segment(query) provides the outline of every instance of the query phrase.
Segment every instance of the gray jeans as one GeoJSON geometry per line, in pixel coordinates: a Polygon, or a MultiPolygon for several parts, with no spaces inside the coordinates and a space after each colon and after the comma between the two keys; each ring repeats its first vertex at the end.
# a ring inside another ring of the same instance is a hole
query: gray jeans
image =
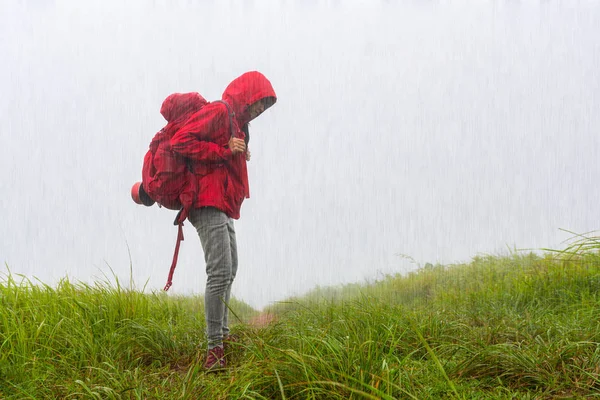
{"type": "Polygon", "coordinates": [[[209,349],[222,345],[224,337],[229,334],[228,317],[228,307],[231,291],[231,287],[237,271],[238,263],[236,238],[233,220],[223,212],[213,207],[205,207],[191,210],[188,219],[196,229],[200,238],[205,257],[207,280],[204,300],[205,304],[206,332],[209,349]]]}

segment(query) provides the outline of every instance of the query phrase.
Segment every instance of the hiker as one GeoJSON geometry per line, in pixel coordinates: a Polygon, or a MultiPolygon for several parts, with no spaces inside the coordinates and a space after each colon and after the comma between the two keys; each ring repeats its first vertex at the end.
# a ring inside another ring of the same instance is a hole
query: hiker
{"type": "Polygon", "coordinates": [[[203,106],[201,110],[192,115],[176,132],[170,142],[173,151],[189,160],[189,167],[197,182],[197,195],[194,202],[194,208],[189,212],[188,219],[197,231],[204,252],[207,278],[205,294],[205,309],[207,344],[207,353],[204,368],[210,371],[225,368],[224,345],[231,341],[228,319],[228,307],[232,284],[238,268],[238,259],[234,221],[240,218],[241,203],[250,195],[246,162],[251,157],[247,150],[248,124],[276,102],[276,95],[269,80],[259,72],[246,72],[231,82],[222,94],[222,101],[215,101],[203,106]]]}

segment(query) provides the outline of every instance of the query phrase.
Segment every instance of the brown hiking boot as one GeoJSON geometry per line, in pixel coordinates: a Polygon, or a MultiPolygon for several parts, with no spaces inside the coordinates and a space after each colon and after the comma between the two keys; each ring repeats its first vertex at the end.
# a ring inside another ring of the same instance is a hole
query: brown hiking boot
{"type": "Polygon", "coordinates": [[[224,350],[222,346],[218,346],[208,350],[205,362],[203,366],[206,372],[214,372],[219,371],[225,369],[226,365],[226,361],[224,357],[224,350]]]}

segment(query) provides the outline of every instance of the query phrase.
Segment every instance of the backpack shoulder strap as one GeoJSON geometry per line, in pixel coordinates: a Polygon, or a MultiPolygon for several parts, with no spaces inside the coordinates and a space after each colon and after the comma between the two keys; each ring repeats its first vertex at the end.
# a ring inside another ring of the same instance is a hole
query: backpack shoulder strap
{"type": "Polygon", "coordinates": [[[229,116],[230,132],[231,137],[234,137],[234,133],[233,120],[234,113],[232,110],[230,105],[226,102],[222,100],[217,100],[213,102],[218,102],[224,104],[226,107],[228,111],[229,116]]]}

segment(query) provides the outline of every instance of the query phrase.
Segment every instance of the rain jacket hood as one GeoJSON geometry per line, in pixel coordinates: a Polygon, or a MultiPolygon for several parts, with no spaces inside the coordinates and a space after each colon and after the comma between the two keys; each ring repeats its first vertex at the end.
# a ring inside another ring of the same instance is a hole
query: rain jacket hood
{"type": "Polygon", "coordinates": [[[226,101],[232,108],[238,120],[241,125],[248,123],[250,120],[250,116],[248,112],[248,107],[253,104],[262,99],[268,98],[269,100],[265,106],[265,110],[271,106],[276,102],[276,94],[269,80],[264,75],[257,71],[252,71],[243,74],[231,82],[225,90],[222,96],[222,100],[226,101]]]}

